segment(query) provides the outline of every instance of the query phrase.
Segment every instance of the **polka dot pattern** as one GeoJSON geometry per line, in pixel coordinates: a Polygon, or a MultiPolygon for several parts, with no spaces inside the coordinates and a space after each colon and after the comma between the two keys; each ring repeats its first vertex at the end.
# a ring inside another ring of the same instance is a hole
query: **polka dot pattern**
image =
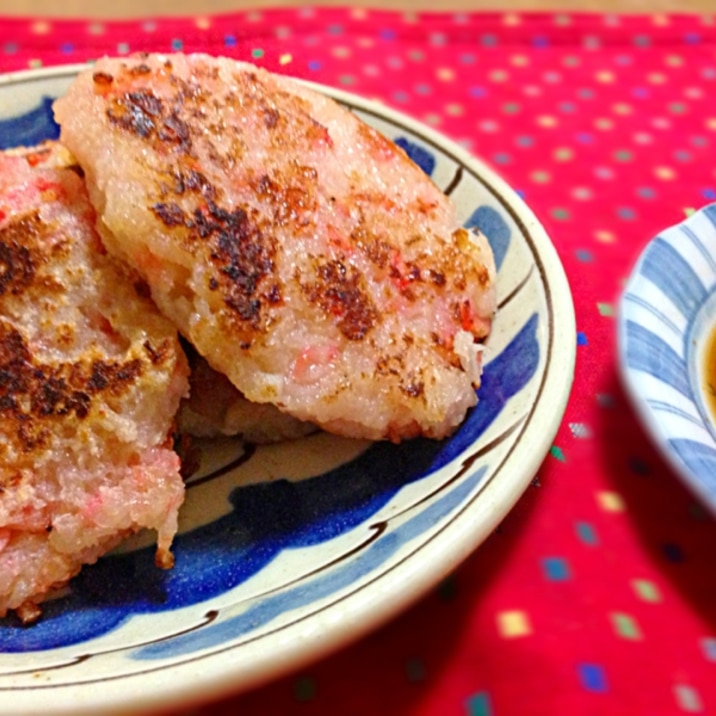
{"type": "Polygon", "coordinates": [[[591,713],[675,715],[716,713],[716,524],[671,473],[645,437],[627,403],[615,370],[615,308],[623,283],[645,241],[716,197],[715,141],[716,24],[710,15],[581,15],[577,13],[394,13],[362,8],[300,8],[145,21],[58,21],[1,18],[0,25],[0,71],[25,70],[140,51],[208,51],[250,61],[269,69],[346,89],[395,107],[451,137],[492,166],[523,196],[552,237],[575,294],[578,357],[573,394],[561,427],[530,489],[485,544],[411,610],[355,645],[264,688],[190,711],[194,714],[273,713],[347,714],[461,714],[472,716],[591,713]]]}

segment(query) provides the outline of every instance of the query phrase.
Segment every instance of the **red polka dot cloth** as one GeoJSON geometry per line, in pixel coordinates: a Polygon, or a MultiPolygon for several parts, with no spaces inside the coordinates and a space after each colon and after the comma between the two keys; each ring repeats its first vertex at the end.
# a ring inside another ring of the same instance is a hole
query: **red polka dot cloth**
{"type": "Polygon", "coordinates": [[[548,14],[402,14],[363,10],[308,9],[241,12],[224,16],[115,22],[0,19],[0,70],[11,71],[140,51],[207,51],[253,61],[268,68],[343,88],[395,107],[436,128],[491,164],[520,193],[544,224],[562,258],[574,293],[579,334],[575,385],[561,428],[536,480],[496,532],[446,581],[410,610],[354,646],[260,689],[182,714],[248,714],[478,716],[581,714],[716,714],[716,524],[658,456],[626,400],[615,368],[615,303],[640,249],[658,232],[716,198],[716,19],[706,16],[668,15],[635,16],[548,14]]]}

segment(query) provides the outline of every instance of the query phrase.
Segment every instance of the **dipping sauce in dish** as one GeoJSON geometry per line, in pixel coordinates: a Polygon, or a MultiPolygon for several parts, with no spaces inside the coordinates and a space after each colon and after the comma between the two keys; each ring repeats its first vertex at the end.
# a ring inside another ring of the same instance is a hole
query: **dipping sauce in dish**
{"type": "Polygon", "coordinates": [[[704,378],[704,392],[711,419],[716,423],[716,326],[714,326],[707,340],[705,355],[705,361],[703,374],[704,378]]]}

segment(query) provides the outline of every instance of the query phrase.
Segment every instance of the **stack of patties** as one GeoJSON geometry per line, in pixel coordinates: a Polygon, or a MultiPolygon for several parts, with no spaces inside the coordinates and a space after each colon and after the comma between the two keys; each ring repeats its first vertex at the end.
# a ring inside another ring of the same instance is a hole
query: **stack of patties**
{"type": "Polygon", "coordinates": [[[493,257],[486,239],[459,226],[452,204],[399,148],[333,101],[293,81],[243,63],[200,55],[144,55],[103,60],[80,74],[55,107],[63,145],[51,144],[33,151],[0,154],[0,616],[13,609],[27,622],[36,617],[42,597],[132,533],[146,527],[158,531],[157,564],[171,566],[170,547],[184,490],[171,440],[175,426],[198,435],[237,434],[261,442],[300,436],[318,427],[343,436],[398,441],[420,435],[437,438],[451,434],[475,403],[481,372],[481,343],[490,331],[495,305],[493,257]]]}

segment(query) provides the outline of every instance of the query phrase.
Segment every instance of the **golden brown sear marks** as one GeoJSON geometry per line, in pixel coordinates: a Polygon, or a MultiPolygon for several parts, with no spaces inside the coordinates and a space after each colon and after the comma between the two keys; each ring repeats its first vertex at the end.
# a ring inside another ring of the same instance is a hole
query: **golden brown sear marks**
{"type": "Polygon", "coordinates": [[[357,341],[365,338],[379,318],[378,313],[368,293],[363,286],[363,277],[357,271],[337,260],[323,261],[315,259],[315,277],[313,281],[301,286],[307,298],[311,303],[319,305],[325,313],[335,318],[338,326],[344,336],[352,341],[357,341]]]}

